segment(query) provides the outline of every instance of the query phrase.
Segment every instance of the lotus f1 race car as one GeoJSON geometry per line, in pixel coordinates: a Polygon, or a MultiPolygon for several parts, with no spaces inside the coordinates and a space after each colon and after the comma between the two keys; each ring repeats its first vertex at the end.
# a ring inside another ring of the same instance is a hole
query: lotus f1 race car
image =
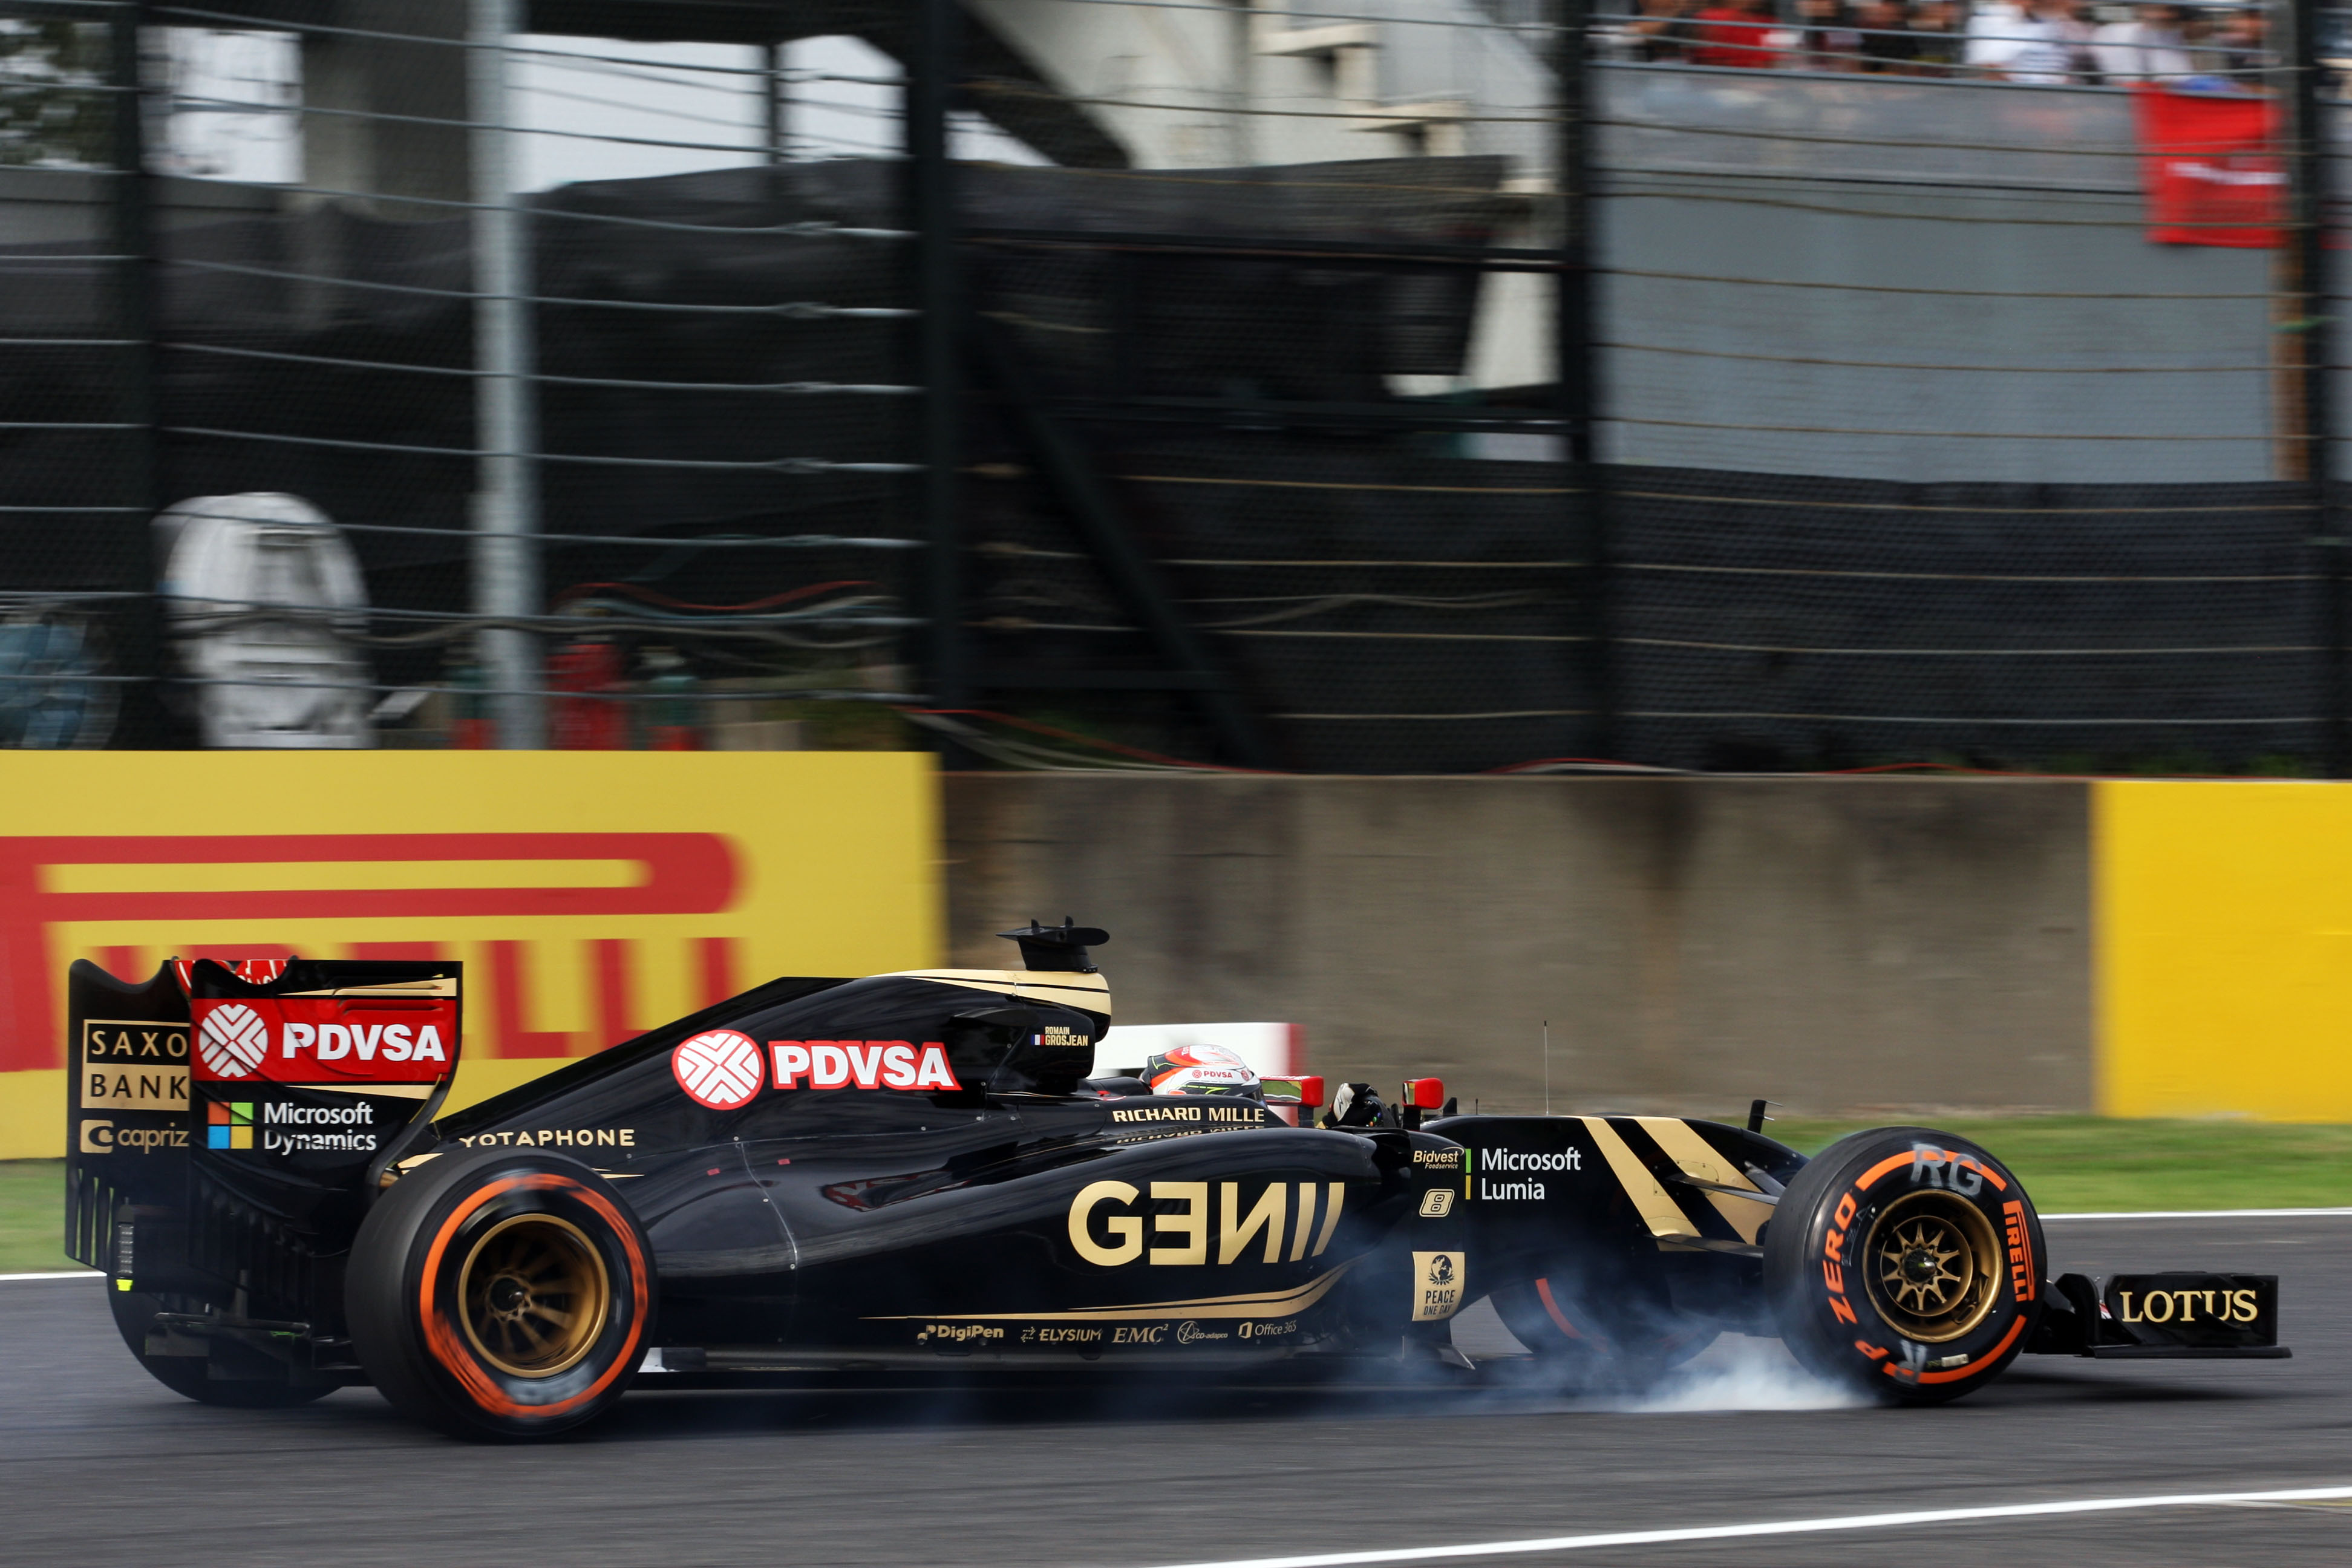
{"type": "Polygon", "coordinates": [[[143,984],[72,965],[68,1251],[107,1275],[107,1299],[131,1354],[171,1390],[216,1405],[283,1406],[367,1383],[411,1415],[467,1438],[541,1437],[593,1419],[645,1372],[700,1386],[813,1373],[1175,1370],[1254,1376],[1380,1359],[1441,1379],[1540,1375],[1546,1386],[1625,1385],[1691,1356],[1721,1332],[1779,1336],[1805,1367],[1895,1404],[1937,1405],[1985,1385],[2024,1352],[2099,1357],[2279,1356],[2275,1278],[2199,1273],[2051,1278],[2036,1209],[2013,1172],[1969,1141],[1917,1126],[1854,1134],[1810,1159],[1746,1126],[1645,1115],[1458,1115],[1433,1080],[1415,1080],[1392,1105],[1361,1084],[1265,1081],[1215,1062],[1139,1075],[1095,1075],[1113,1003],[1089,953],[1104,931],[1033,924],[1011,936],[1026,967],[777,980],[455,1114],[437,1115],[459,1058],[459,966],[426,962],[173,962],[143,984]],[[1451,1342],[1452,1319],[1484,1297],[1532,1355],[1475,1364],[1451,1342]]]}

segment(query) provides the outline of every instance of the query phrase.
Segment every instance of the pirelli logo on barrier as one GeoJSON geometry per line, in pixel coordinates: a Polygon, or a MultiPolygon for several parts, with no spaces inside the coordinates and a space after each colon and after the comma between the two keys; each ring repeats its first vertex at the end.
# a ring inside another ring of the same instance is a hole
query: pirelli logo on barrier
{"type": "Polygon", "coordinates": [[[121,753],[12,753],[7,774],[12,835],[0,836],[0,1071],[68,1068],[77,1110],[183,1110],[194,1070],[229,1079],[433,1077],[433,1047],[450,1051],[450,1033],[436,1021],[367,1015],[353,1037],[341,1018],[268,1018],[267,1057],[254,1058],[259,1034],[226,1030],[207,1069],[184,1032],[153,1039],[97,1020],[81,1038],[64,1039],[64,969],[84,957],[125,981],[145,982],[167,957],[431,960],[466,964],[463,1034],[467,1060],[583,1056],[781,973],[855,975],[938,963],[935,787],[929,757],[894,753],[387,752],[174,754],[130,768],[121,753]]]}

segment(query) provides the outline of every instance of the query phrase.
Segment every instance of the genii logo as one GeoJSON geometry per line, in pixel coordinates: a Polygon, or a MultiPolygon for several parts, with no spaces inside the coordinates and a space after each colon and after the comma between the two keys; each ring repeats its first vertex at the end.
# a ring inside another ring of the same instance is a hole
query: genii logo
{"type": "Polygon", "coordinates": [[[1211,1182],[1154,1181],[1146,1191],[1124,1181],[1104,1180],[1087,1184],[1074,1196],[1066,1219],[1067,1237],[1077,1258],[1099,1267],[1118,1267],[1141,1260],[1160,1267],[1297,1262],[1321,1256],[1330,1244],[1345,1203],[1346,1183],[1269,1182],[1248,1194],[1237,1182],[1211,1182]]]}
{"type": "Polygon", "coordinates": [[[229,1081],[252,1079],[281,1083],[431,1083],[449,1074],[456,1061],[459,1008],[456,997],[401,999],[296,996],[229,1000],[196,998],[190,1002],[197,1036],[194,1076],[200,1080],[229,1081]]]}
{"type": "Polygon", "coordinates": [[[761,1087],[761,1065],[758,1046],[749,1037],[735,1030],[720,1029],[701,1033],[680,1043],[673,1051],[673,1072],[681,1089],[697,1102],[715,1110],[731,1110],[751,1101],[761,1087]]]}

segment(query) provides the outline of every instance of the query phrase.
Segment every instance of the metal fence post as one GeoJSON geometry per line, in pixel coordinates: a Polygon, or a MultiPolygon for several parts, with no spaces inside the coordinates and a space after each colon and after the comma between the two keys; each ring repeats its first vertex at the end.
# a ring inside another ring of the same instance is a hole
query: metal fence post
{"type": "MultiPolygon", "coordinates": [[[[930,626],[928,688],[932,707],[952,710],[967,706],[971,696],[963,626],[962,550],[958,502],[961,409],[954,193],[949,154],[949,115],[959,52],[959,0],[915,0],[905,102],[905,135],[908,161],[908,226],[913,231],[912,282],[917,310],[917,382],[923,389],[917,432],[921,471],[915,479],[920,524],[930,547],[925,603],[930,626]]],[[[955,760],[952,748],[942,750],[942,762],[955,760]]]]}
{"type": "MultiPolygon", "coordinates": [[[[522,0],[470,0],[467,58],[472,172],[476,361],[474,383],[478,476],[473,504],[475,537],[473,599],[478,614],[511,622],[536,615],[540,589],[535,535],[541,531],[537,469],[538,418],[534,387],[533,275],[527,210],[521,205],[509,130],[507,39],[523,30],[522,0]]],[[[499,747],[534,750],[547,743],[539,638],[525,628],[492,625],[479,632],[479,657],[490,690],[499,747]]]]}
{"type": "Polygon", "coordinates": [[[1591,0],[1560,0],[1557,46],[1559,121],[1556,151],[1561,212],[1555,328],[1557,400],[1570,498],[1567,531],[1574,558],[1584,562],[1579,635],[1584,636],[1590,711],[1583,751],[1593,757],[1615,757],[1619,752],[1608,610],[1610,584],[1606,495],[1594,435],[1599,390],[1592,353],[1594,303],[1591,275],[1595,227],[1588,76],[1591,0]]]}
{"type": "Polygon", "coordinates": [[[120,419],[126,426],[121,484],[131,536],[121,552],[127,588],[142,594],[118,624],[120,672],[151,679],[125,685],[112,744],[147,749],[170,743],[170,728],[161,699],[163,667],[162,605],[153,595],[162,574],[154,548],[153,515],[163,506],[153,302],[154,262],[151,174],[147,165],[144,89],[141,41],[148,6],[141,0],[125,0],[110,13],[111,166],[110,216],[115,336],[120,342],[120,419]]]}
{"type": "Polygon", "coordinates": [[[2326,665],[2321,686],[2326,709],[2322,746],[2324,769],[2330,777],[2352,776],[2352,689],[2347,689],[2345,554],[2340,512],[2333,490],[2332,435],[2329,378],[2334,359],[2326,224],[2332,170],[2320,96],[2319,0],[2288,0],[2289,48],[2285,50],[2289,205],[2286,256],[2300,376],[2298,417],[2303,452],[2299,476],[2309,485],[2313,539],[2320,559],[2322,637],[2326,665]]]}
{"type": "Polygon", "coordinates": [[[790,142],[790,89],[787,81],[789,43],[782,41],[771,41],[762,46],[764,81],[761,126],[766,162],[772,164],[791,161],[792,153],[790,142]]]}
{"type": "Polygon", "coordinates": [[[2305,449],[2304,476],[2312,488],[2313,533],[2322,561],[2323,633],[2327,666],[2322,685],[2326,705],[2324,763],[2328,777],[2352,777],[2352,651],[2347,651],[2347,567],[2342,510],[2335,489],[2330,378],[2335,359],[2326,224],[2334,171],[2320,91],[2324,68],[2320,59],[2320,0],[2289,0],[2290,230],[2302,365],[2301,410],[2305,449]]]}

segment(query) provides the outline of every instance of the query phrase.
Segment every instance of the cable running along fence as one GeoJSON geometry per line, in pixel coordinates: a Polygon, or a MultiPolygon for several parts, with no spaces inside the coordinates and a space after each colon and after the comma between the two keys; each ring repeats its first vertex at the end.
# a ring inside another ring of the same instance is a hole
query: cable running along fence
{"type": "Polygon", "coordinates": [[[2309,7],[2155,16],[2081,7],[1644,0],[1620,13],[1534,0],[984,0],[830,8],[532,5],[497,0],[283,7],[19,4],[0,13],[0,740],[18,744],[942,745],[982,763],[1459,772],[1584,757],[1685,768],[1852,768],[1916,760],[2063,770],[2345,772],[2345,592],[2329,452],[2341,431],[2321,202],[2345,127],[2333,71],[2346,17],[2309,7]],[[2148,117],[2157,96],[2277,126],[2188,147],[2216,184],[2260,194],[2150,239],[2148,117]]]}

